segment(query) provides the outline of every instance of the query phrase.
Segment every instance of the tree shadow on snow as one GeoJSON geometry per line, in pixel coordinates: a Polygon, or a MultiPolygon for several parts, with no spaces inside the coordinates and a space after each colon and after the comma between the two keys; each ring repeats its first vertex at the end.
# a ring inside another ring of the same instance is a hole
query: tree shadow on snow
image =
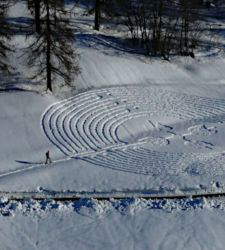
{"type": "Polygon", "coordinates": [[[30,87],[33,86],[35,87],[39,85],[41,83],[33,81],[25,78],[26,77],[21,74],[22,73],[16,72],[9,75],[1,74],[0,75],[0,92],[12,92],[16,91],[25,92],[33,92],[37,93],[38,91],[35,90],[30,87]],[[30,89],[26,88],[26,86],[29,86],[30,89]]]}
{"type": "Polygon", "coordinates": [[[88,48],[93,48],[97,50],[103,50],[112,49],[116,52],[128,53],[133,54],[144,54],[144,50],[137,47],[132,46],[131,40],[129,39],[124,39],[112,36],[108,36],[99,34],[77,34],[76,36],[77,42],[81,47],[88,48]]]}

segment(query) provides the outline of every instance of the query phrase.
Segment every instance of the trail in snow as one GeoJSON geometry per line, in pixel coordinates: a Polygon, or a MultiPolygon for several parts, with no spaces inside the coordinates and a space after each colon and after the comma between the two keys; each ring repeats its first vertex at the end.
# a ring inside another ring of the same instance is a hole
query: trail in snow
{"type": "Polygon", "coordinates": [[[103,89],[87,92],[52,105],[44,114],[42,120],[42,126],[46,135],[51,142],[56,146],[67,156],[71,157],[76,156],[81,159],[96,165],[133,173],[157,175],[164,171],[170,174],[176,173],[179,171],[187,171],[198,174],[202,171],[212,171],[200,168],[206,164],[214,159],[225,160],[222,153],[225,147],[214,149],[214,145],[211,141],[203,140],[205,136],[210,136],[216,132],[207,128],[203,124],[222,123],[225,119],[225,100],[202,97],[178,93],[161,88],[144,86],[140,87],[128,86],[130,87],[118,87],[103,89]],[[170,125],[171,121],[176,124],[184,124],[188,123],[187,131],[173,131],[173,127],[170,125]],[[194,140],[191,135],[195,133],[202,133],[199,140],[194,140]],[[177,147],[181,147],[181,151],[172,149],[174,142],[177,143],[177,147]],[[141,131],[145,125],[145,131],[141,131]]]}
{"type": "Polygon", "coordinates": [[[0,191],[0,197],[4,197],[4,199],[13,200],[24,200],[28,199],[41,200],[51,199],[57,201],[69,201],[83,199],[110,200],[108,199],[130,199],[134,198],[154,200],[175,199],[179,200],[180,199],[191,198],[189,199],[204,198],[210,198],[225,197],[225,193],[222,189],[214,190],[208,191],[202,191],[198,190],[191,192],[183,191],[185,192],[176,193],[171,191],[170,193],[161,193],[156,191],[148,190],[132,190],[134,191],[126,190],[118,191],[100,192],[96,191],[90,192],[80,191],[82,192],[74,192],[70,191],[66,192],[52,191],[44,190],[29,192],[8,192],[0,191]]]}
{"type": "MultiPolygon", "coordinates": [[[[225,100],[200,97],[177,93],[160,88],[143,86],[144,87],[117,87],[86,92],[52,105],[43,115],[41,122],[44,131],[49,140],[64,153],[66,157],[53,161],[51,167],[58,163],[70,160],[74,158],[88,162],[94,165],[137,174],[154,175],[186,173],[190,175],[209,174],[219,174],[224,171],[225,158],[224,153],[225,145],[216,146],[211,140],[215,136],[220,136],[217,130],[224,130],[225,110],[225,100]],[[176,129],[176,124],[182,124],[182,130],[176,129]],[[207,164],[214,167],[207,168],[207,164]],[[188,126],[184,129],[186,122],[188,126]]],[[[1,178],[41,168],[46,164],[31,164],[31,165],[0,174],[1,178]]]]}
{"type": "MultiPolygon", "coordinates": [[[[130,143],[128,144],[120,143],[108,146],[103,149],[101,149],[97,151],[88,151],[69,156],[55,160],[54,161],[53,159],[51,164],[45,164],[45,162],[41,163],[26,163],[25,162],[26,167],[22,167],[11,171],[3,172],[5,173],[0,173],[0,178],[7,177],[29,171],[41,168],[45,168],[54,167],[56,164],[71,160],[83,160],[87,161],[89,156],[91,160],[99,155],[105,155],[106,152],[110,152],[116,150],[126,150],[131,146],[135,147],[140,146],[146,143],[145,141],[140,141],[138,142],[130,143]]],[[[25,164],[23,162],[19,162],[23,164],[25,164]]]]}

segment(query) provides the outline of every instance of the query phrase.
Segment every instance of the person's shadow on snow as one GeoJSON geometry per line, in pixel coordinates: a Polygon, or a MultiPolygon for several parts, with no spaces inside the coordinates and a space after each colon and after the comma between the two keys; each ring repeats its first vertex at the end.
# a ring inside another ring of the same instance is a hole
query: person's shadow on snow
{"type": "Polygon", "coordinates": [[[15,160],[17,163],[30,165],[37,164],[41,164],[44,162],[31,162],[27,161],[15,160]]]}

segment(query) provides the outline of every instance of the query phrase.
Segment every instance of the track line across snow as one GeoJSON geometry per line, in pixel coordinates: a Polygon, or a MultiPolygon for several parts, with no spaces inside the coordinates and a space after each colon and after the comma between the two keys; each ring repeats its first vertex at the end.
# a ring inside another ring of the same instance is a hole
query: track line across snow
{"type": "Polygon", "coordinates": [[[180,193],[178,194],[174,193],[170,194],[162,193],[164,194],[157,193],[159,194],[153,194],[147,191],[126,191],[104,192],[60,192],[54,191],[32,192],[8,192],[0,191],[0,196],[8,199],[9,200],[24,200],[29,199],[40,200],[44,200],[49,199],[47,200],[65,201],[69,201],[83,199],[111,200],[112,199],[126,199],[139,198],[156,200],[171,199],[187,199],[204,198],[208,198],[225,197],[225,191],[211,192],[196,192],[180,193]]]}
{"type": "MultiPolygon", "coordinates": [[[[160,130],[161,122],[154,118],[163,117],[166,119],[172,119],[181,123],[189,122],[194,125],[209,123],[225,122],[225,100],[189,95],[175,92],[160,88],[148,86],[130,86],[128,87],[117,87],[95,90],[83,93],[52,105],[43,115],[41,122],[44,132],[50,141],[64,153],[68,157],[77,157],[90,163],[95,165],[133,173],[144,174],[157,174],[160,167],[171,168],[175,167],[178,162],[190,159],[190,162],[194,162],[202,157],[196,153],[196,148],[202,148],[208,150],[214,150],[205,143],[189,142],[194,151],[190,154],[152,150],[142,147],[146,142],[154,148],[154,145],[170,145],[170,140],[164,136],[161,137],[159,132],[157,136],[150,135],[152,130],[160,130]],[[121,139],[120,129],[129,124],[135,129],[140,126],[138,119],[147,120],[149,127],[149,135],[136,138],[128,138],[128,140],[121,139]]],[[[170,126],[165,125],[164,129],[171,130],[170,126]]],[[[212,153],[207,156],[212,159],[212,153]]]]}

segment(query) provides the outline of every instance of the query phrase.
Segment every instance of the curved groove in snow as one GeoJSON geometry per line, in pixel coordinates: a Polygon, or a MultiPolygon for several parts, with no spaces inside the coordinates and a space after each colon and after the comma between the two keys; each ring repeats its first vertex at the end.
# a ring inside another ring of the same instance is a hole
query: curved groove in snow
{"type": "MultiPolygon", "coordinates": [[[[141,146],[146,143],[145,136],[138,138],[128,138],[128,141],[123,139],[119,133],[119,129],[123,127],[125,123],[133,123],[136,118],[144,119],[149,122],[149,129],[157,129],[151,121],[151,117],[162,117],[174,120],[178,122],[190,122],[197,125],[206,122],[220,122],[225,120],[225,100],[209,98],[178,93],[154,87],[130,87],[117,87],[87,92],[54,104],[45,112],[42,118],[42,126],[45,134],[52,143],[56,146],[68,157],[77,157],[98,166],[106,167],[127,172],[156,175],[167,169],[173,172],[180,161],[185,160],[189,157],[193,163],[198,157],[194,150],[192,154],[173,152],[166,152],[147,149],[141,146]]],[[[148,144],[157,145],[169,144],[169,139],[162,138],[161,136],[155,137],[150,135],[146,137],[148,144]]],[[[195,147],[204,146],[196,143],[195,147]]],[[[137,128],[140,124],[134,124],[137,128]]]]}

